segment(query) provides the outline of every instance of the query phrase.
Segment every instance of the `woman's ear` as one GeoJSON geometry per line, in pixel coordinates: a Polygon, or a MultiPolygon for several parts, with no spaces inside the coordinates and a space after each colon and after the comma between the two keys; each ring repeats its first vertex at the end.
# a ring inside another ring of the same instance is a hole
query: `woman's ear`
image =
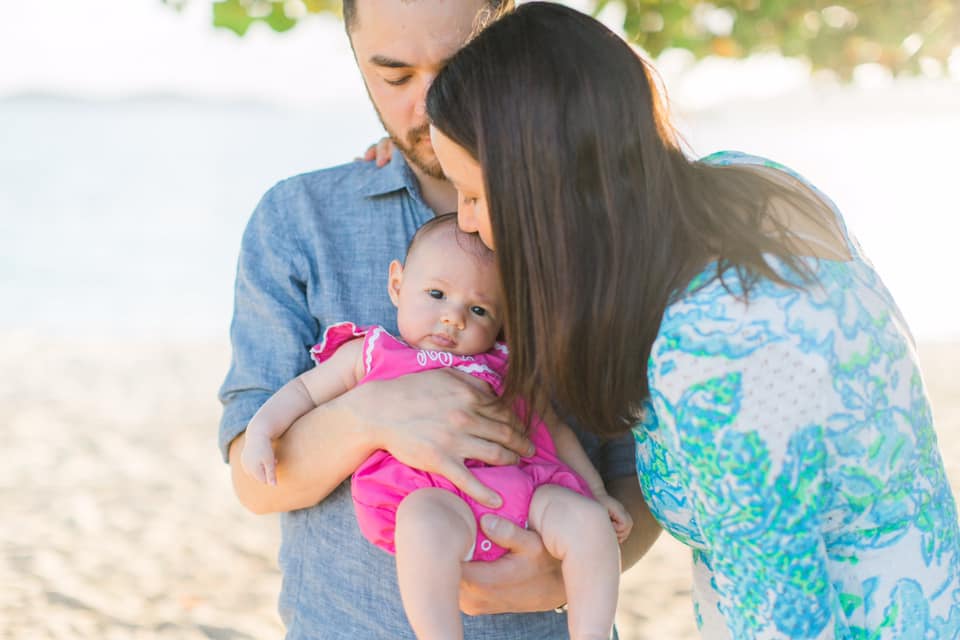
{"type": "Polygon", "coordinates": [[[399,306],[399,295],[403,274],[403,265],[397,260],[393,260],[390,264],[389,268],[388,287],[388,293],[394,306],[399,306]]]}

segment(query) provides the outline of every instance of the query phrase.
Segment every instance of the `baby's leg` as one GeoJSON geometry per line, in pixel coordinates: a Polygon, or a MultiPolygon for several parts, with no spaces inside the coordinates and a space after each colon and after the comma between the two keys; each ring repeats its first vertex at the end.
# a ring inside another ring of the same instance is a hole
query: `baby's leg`
{"type": "Polygon", "coordinates": [[[451,492],[436,488],[424,488],[409,494],[399,505],[396,516],[395,540],[398,580],[402,601],[411,626],[419,640],[441,639],[446,640],[462,638],[462,625],[459,607],[459,588],[461,577],[461,562],[465,559],[476,539],[476,518],[466,503],[451,492]]]}
{"type": "Polygon", "coordinates": [[[619,545],[606,509],[596,501],[556,485],[543,485],[534,492],[529,513],[529,526],[540,534],[548,553],[561,560],[561,567],[568,603],[568,624],[572,640],[609,639],[615,616],[620,572],[619,545]]]}

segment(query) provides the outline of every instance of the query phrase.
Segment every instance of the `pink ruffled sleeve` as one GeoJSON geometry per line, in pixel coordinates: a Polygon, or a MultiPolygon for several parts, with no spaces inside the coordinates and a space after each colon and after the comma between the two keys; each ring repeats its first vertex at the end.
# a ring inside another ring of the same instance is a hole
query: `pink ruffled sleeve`
{"type": "Polygon", "coordinates": [[[365,336],[371,327],[359,327],[351,322],[342,322],[328,326],[324,332],[321,342],[314,346],[310,350],[310,354],[315,363],[319,364],[330,358],[332,354],[336,352],[338,348],[345,343],[357,338],[365,336]]]}

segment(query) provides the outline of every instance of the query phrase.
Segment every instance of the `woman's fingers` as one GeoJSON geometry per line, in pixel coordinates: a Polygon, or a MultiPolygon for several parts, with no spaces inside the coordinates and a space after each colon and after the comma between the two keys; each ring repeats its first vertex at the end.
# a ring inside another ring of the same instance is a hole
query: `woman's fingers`
{"type": "Polygon", "coordinates": [[[389,137],[384,137],[374,147],[376,163],[378,167],[382,167],[389,163],[392,157],[393,149],[393,143],[389,137]]]}

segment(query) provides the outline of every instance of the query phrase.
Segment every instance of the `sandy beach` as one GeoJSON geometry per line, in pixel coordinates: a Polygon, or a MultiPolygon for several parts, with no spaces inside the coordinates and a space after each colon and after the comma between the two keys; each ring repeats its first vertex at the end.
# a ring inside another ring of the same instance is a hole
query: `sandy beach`
{"type": "MultiPolygon", "coordinates": [[[[0,501],[3,505],[0,555],[0,639],[261,639],[282,637],[282,628],[274,608],[280,582],[275,560],[278,540],[278,518],[251,516],[236,503],[214,443],[219,410],[214,393],[227,367],[227,343],[209,344],[138,342],[71,342],[28,333],[0,334],[0,439],[4,444],[0,468],[0,501]]],[[[624,576],[618,620],[623,640],[695,638],[689,594],[688,555],[678,543],[663,535],[651,553],[624,576]]],[[[947,470],[956,493],[960,487],[960,343],[921,344],[920,352],[947,470]]]]}

